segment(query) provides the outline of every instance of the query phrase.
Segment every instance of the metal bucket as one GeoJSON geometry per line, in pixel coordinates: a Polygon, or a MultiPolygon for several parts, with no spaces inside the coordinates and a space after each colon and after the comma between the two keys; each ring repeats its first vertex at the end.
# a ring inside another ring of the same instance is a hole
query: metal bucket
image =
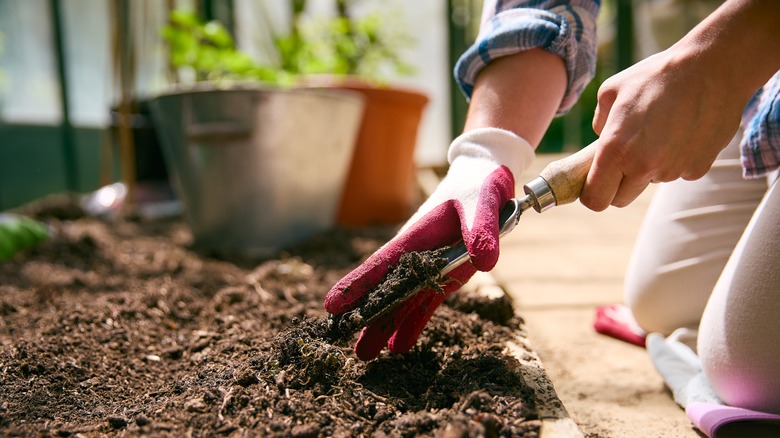
{"type": "Polygon", "coordinates": [[[222,253],[265,256],[306,239],[333,226],[362,117],[363,99],[357,94],[341,91],[284,90],[254,88],[219,90],[193,90],[170,93],[156,97],[151,103],[152,114],[162,142],[163,152],[173,185],[184,204],[185,216],[193,234],[194,246],[222,253]]]}

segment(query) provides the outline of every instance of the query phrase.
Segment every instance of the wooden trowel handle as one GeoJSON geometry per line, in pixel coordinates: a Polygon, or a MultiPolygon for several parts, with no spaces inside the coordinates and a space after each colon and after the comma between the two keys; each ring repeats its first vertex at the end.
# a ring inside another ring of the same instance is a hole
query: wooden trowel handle
{"type": "Polygon", "coordinates": [[[539,212],[543,211],[553,206],[568,204],[578,199],[582,191],[584,183],[590,169],[595,152],[595,143],[592,144],[569,156],[551,163],[545,167],[537,178],[525,185],[524,190],[534,201],[534,209],[539,212]]]}

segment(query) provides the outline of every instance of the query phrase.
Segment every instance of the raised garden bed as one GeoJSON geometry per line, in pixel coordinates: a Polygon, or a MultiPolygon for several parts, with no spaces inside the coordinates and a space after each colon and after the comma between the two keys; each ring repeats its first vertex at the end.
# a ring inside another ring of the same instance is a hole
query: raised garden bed
{"type": "Polygon", "coordinates": [[[190,250],[191,233],[181,220],[145,221],[126,217],[108,222],[86,216],[66,198],[53,198],[27,207],[23,211],[50,224],[55,233],[48,241],[0,265],[0,435],[50,435],[279,436],[307,437],[324,436],[495,436],[538,437],[544,424],[552,430],[568,424],[564,410],[524,337],[522,323],[506,297],[485,298],[467,291],[458,292],[439,309],[410,354],[382,356],[368,363],[357,360],[351,350],[352,340],[334,345],[316,337],[302,336],[299,324],[326,316],[322,304],[329,287],[392,236],[392,227],[330,232],[271,259],[223,258],[190,250]]]}

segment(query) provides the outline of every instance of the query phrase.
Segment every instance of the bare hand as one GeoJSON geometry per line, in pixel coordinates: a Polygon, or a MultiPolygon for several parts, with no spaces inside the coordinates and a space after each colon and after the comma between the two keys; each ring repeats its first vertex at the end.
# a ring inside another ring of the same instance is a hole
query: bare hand
{"type": "Polygon", "coordinates": [[[720,83],[716,71],[707,70],[706,65],[693,58],[681,59],[671,49],[648,58],[606,80],[599,89],[597,108],[593,123],[594,130],[600,135],[599,146],[581,196],[582,203],[592,210],[601,211],[610,205],[621,207],[628,205],[652,182],[667,182],[681,177],[688,180],[700,179],[709,169],[720,151],[727,145],[737,130],[746,101],[745,97],[729,95],[727,84],[720,83]]]}
{"type": "Polygon", "coordinates": [[[717,155],[728,143],[737,131],[743,111],[750,98],[780,67],[780,41],[777,37],[777,30],[780,25],[780,1],[733,0],[726,2],[672,47],[640,62],[604,82],[599,90],[597,110],[593,122],[594,130],[600,135],[599,146],[581,196],[581,203],[598,212],[612,205],[620,207],[628,205],[652,182],[671,181],[681,177],[688,180],[698,179],[708,171],[717,155]]]}

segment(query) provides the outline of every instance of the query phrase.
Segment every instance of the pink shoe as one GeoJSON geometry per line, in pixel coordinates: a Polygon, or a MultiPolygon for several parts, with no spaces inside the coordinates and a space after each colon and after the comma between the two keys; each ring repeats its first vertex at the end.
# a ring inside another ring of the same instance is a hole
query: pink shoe
{"type": "Polygon", "coordinates": [[[594,323],[594,328],[596,332],[645,348],[645,342],[646,334],[638,325],[634,319],[630,311],[625,305],[619,304],[614,304],[610,305],[596,307],[596,317],[594,323]]]}

